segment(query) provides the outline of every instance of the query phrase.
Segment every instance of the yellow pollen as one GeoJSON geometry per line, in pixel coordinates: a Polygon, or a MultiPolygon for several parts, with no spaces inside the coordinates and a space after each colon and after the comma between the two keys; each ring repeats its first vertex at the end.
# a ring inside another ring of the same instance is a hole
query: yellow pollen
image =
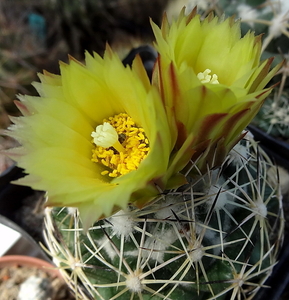
{"type": "Polygon", "coordinates": [[[212,72],[211,71],[210,69],[207,69],[203,72],[201,72],[197,74],[198,79],[202,82],[200,83],[208,83],[215,84],[219,84],[218,77],[216,74],[210,75],[208,75],[212,72]]]}
{"type": "Polygon", "coordinates": [[[111,177],[117,177],[128,173],[131,171],[136,170],[141,162],[147,155],[149,151],[149,141],[145,134],[144,129],[137,126],[130,116],[124,113],[119,114],[104,120],[102,125],[97,126],[95,131],[91,133],[95,147],[92,151],[92,161],[101,164],[107,168],[107,169],[101,172],[101,175],[107,175],[111,177]]]}

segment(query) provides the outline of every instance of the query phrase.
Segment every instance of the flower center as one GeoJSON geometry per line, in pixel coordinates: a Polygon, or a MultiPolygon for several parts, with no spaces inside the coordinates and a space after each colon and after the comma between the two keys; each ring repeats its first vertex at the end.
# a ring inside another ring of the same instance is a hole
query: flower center
{"type": "Polygon", "coordinates": [[[100,163],[108,168],[100,174],[107,175],[111,177],[117,177],[128,173],[131,171],[136,170],[141,162],[147,155],[149,151],[149,142],[146,136],[143,128],[137,127],[131,117],[124,113],[121,113],[103,121],[103,124],[96,127],[95,131],[92,132],[93,142],[96,146],[92,151],[92,162],[100,163]]]}
{"type": "Polygon", "coordinates": [[[211,71],[210,69],[207,69],[203,72],[201,72],[197,74],[198,79],[202,82],[200,83],[208,83],[215,84],[219,84],[218,77],[216,74],[210,75],[208,75],[212,72],[211,71]]]}

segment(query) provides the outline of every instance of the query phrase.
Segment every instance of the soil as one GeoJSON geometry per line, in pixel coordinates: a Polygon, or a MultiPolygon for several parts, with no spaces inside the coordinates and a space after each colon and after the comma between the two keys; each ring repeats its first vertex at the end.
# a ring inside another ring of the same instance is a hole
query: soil
{"type": "Polygon", "coordinates": [[[22,266],[15,265],[15,266],[0,268],[0,299],[11,300],[72,300],[76,299],[71,294],[65,282],[61,278],[52,275],[44,271],[34,267],[30,267],[22,266]]]}

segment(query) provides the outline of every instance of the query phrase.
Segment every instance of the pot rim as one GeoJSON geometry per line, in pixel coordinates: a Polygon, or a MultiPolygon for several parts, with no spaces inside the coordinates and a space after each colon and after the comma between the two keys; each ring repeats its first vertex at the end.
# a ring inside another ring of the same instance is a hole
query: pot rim
{"type": "Polygon", "coordinates": [[[1,268],[9,266],[15,266],[34,267],[38,268],[52,275],[56,276],[60,278],[63,278],[59,270],[56,266],[49,262],[45,261],[45,260],[30,256],[22,255],[8,255],[0,257],[0,268],[1,268]]]}

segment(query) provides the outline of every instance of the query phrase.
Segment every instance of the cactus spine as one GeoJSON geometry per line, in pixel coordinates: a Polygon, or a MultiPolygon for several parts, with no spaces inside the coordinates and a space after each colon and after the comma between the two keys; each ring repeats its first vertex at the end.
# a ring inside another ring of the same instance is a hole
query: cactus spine
{"type": "MultiPolygon", "coordinates": [[[[78,299],[121,300],[176,299],[252,299],[269,275],[275,263],[279,247],[282,241],[283,225],[283,216],[277,169],[251,138],[243,141],[235,147],[220,168],[203,174],[188,176],[188,184],[177,190],[167,191],[152,203],[141,210],[131,206],[107,219],[101,220],[93,225],[87,233],[83,233],[77,210],[68,208],[46,210],[46,228],[45,235],[50,252],[78,299]]],[[[190,174],[197,174],[197,167],[192,165],[190,174]]]]}

